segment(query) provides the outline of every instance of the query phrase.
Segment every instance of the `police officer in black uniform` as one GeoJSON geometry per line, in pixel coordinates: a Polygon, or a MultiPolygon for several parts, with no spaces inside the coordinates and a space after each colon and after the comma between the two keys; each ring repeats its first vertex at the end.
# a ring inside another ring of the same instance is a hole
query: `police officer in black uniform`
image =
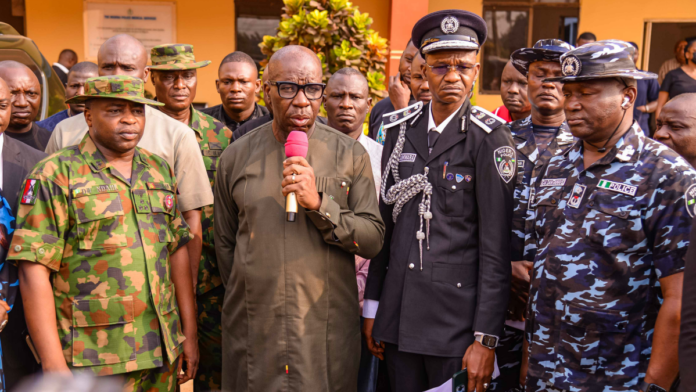
{"type": "Polygon", "coordinates": [[[366,319],[363,331],[371,352],[386,361],[392,390],[402,392],[418,392],[441,385],[463,368],[467,368],[469,380],[468,390],[486,391],[494,371],[495,348],[502,333],[509,294],[511,269],[509,256],[516,162],[516,151],[509,131],[504,122],[485,110],[471,106],[468,98],[480,68],[475,56],[488,35],[485,21],[469,11],[445,10],[426,15],[413,27],[412,38],[426,61],[422,68],[433,97],[432,102],[424,107],[421,102],[385,116],[385,127],[398,127],[387,133],[382,162],[383,178],[381,190],[380,211],[387,227],[384,248],[371,262],[365,294],[364,315],[366,319]]]}

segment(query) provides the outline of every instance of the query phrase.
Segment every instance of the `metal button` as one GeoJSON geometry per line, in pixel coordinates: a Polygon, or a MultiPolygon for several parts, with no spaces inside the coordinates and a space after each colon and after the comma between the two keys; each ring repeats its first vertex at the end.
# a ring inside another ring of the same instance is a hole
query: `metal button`
{"type": "Polygon", "coordinates": [[[455,190],[456,190],[456,186],[454,185],[452,185],[452,189],[455,190]]]}
{"type": "Polygon", "coordinates": [[[341,185],[343,187],[347,186],[346,185],[346,182],[342,182],[341,185]]]}
{"type": "Polygon", "coordinates": [[[409,269],[414,269],[415,265],[412,263],[409,264],[409,269]]]}
{"type": "Polygon", "coordinates": [[[624,217],[628,214],[627,213],[626,211],[622,211],[618,214],[622,217],[624,217]]]}
{"type": "Polygon", "coordinates": [[[16,245],[14,248],[15,251],[18,252],[22,250],[22,246],[20,245],[16,245]]]}
{"type": "Polygon", "coordinates": [[[556,202],[557,202],[555,198],[552,198],[551,200],[551,204],[556,204],[556,202]]]}
{"type": "Polygon", "coordinates": [[[328,218],[332,218],[331,217],[330,213],[326,213],[326,215],[328,218]]]}
{"type": "Polygon", "coordinates": [[[592,207],[593,205],[594,207],[594,201],[589,201],[588,206],[592,207]]]}
{"type": "Polygon", "coordinates": [[[45,249],[43,248],[39,248],[38,253],[41,255],[45,254],[45,249]]]}
{"type": "Polygon", "coordinates": [[[460,288],[461,288],[461,283],[457,283],[457,287],[460,288]]]}

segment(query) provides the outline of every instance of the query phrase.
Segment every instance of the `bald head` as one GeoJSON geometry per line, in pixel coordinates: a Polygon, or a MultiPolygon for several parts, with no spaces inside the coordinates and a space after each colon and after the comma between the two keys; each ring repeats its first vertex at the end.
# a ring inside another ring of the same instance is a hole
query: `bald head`
{"type": "Polygon", "coordinates": [[[322,73],[321,62],[315,53],[311,50],[305,47],[297,45],[290,45],[282,48],[273,54],[269,61],[267,69],[271,71],[269,75],[269,80],[277,81],[276,75],[280,73],[286,74],[287,71],[300,77],[312,77],[317,83],[321,83],[322,73]]]}
{"type": "Polygon", "coordinates": [[[98,52],[98,64],[100,76],[113,75],[125,75],[137,77],[143,80],[147,80],[148,70],[146,67],[148,58],[146,49],[140,41],[129,35],[125,34],[120,34],[112,37],[103,43],[98,52]]]}
{"type": "Polygon", "coordinates": [[[11,99],[9,89],[7,85],[2,78],[0,80],[0,134],[4,133],[8,126],[9,126],[11,113],[11,99]]]}
{"type": "Polygon", "coordinates": [[[696,104],[696,93],[688,93],[679,95],[666,103],[656,121],[657,129],[654,135],[654,139],[666,145],[674,150],[688,161],[692,166],[696,165],[696,113],[692,110],[696,104]]]}
{"type": "Polygon", "coordinates": [[[26,66],[20,63],[13,61],[2,61],[0,64],[0,78],[3,78],[9,90],[11,102],[11,114],[8,131],[22,133],[30,130],[33,122],[37,115],[40,108],[41,94],[41,87],[38,79],[34,73],[26,66]]]}
{"type": "Polygon", "coordinates": [[[264,87],[264,94],[267,104],[271,103],[274,116],[273,127],[277,140],[285,141],[290,132],[296,130],[311,134],[314,129],[314,124],[319,111],[323,89],[322,85],[309,86],[311,91],[309,99],[304,89],[295,89],[295,85],[289,84],[284,86],[284,97],[279,96],[279,85],[271,85],[271,83],[286,82],[297,84],[301,86],[309,84],[322,84],[322,69],[320,60],[314,52],[307,48],[295,45],[291,45],[283,48],[274,53],[270,60],[266,71],[268,83],[264,87]],[[297,93],[292,98],[293,88],[297,93]]]}

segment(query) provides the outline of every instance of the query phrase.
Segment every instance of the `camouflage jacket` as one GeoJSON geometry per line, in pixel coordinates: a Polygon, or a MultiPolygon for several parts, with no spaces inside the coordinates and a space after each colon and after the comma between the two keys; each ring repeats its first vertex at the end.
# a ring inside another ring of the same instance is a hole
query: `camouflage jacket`
{"type": "Polygon", "coordinates": [[[538,240],[538,251],[534,261],[527,321],[527,335],[530,342],[529,377],[558,389],[578,391],[634,391],[644,376],[650,359],[654,328],[661,301],[660,279],[683,271],[696,197],[696,171],[680,156],[665,146],[646,137],[635,123],[610,152],[588,168],[584,169],[582,141],[577,143],[565,153],[551,158],[543,179],[538,183],[532,206],[536,208],[535,230],[538,240]]]}
{"type": "Polygon", "coordinates": [[[173,284],[170,278],[169,255],[190,241],[190,232],[177,207],[176,184],[173,172],[165,160],[138,147],[134,156],[130,183],[109,165],[88,134],[79,145],[63,149],[38,163],[29,175],[21,192],[17,224],[8,259],[40,263],[52,271],[51,278],[54,291],[58,332],[66,361],[70,367],[90,367],[97,374],[115,374],[163,366],[163,350],[171,363],[179,355],[184,339],[173,284]]]}
{"type": "Polygon", "coordinates": [[[540,153],[535,140],[531,115],[526,118],[511,123],[510,128],[518,154],[517,165],[517,177],[514,195],[515,204],[513,213],[511,245],[511,261],[517,261],[524,260],[533,261],[536,250],[533,244],[529,240],[534,225],[530,223],[525,226],[525,222],[533,222],[533,220],[527,220],[527,216],[532,179],[539,177],[551,157],[561,154],[573,144],[574,139],[565,121],[561,126],[552,142],[548,146],[546,150],[540,153]]]}
{"type": "MultiPolygon", "coordinates": [[[[232,133],[223,123],[206,114],[192,108],[191,121],[189,125],[196,133],[196,138],[200,146],[211,187],[213,187],[220,154],[230,145],[232,133]]],[[[213,226],[213,205],[202,207],[202,240],[203,244],[198,277],[197,295],[203,294],[221,285],[221,280],[217,265],[214,243],[213,226]]]]}

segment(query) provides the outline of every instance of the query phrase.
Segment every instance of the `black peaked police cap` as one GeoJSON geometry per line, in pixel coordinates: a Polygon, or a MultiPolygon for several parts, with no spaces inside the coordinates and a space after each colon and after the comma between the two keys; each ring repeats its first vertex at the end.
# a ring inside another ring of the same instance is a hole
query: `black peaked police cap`
{"type": "Polygon", "coordinates": [[[453,10],[443,10],[431,13],[420,19],[414,26],[412,32],[412,41],[423,55],[432,52],[442,50],[479,50],[487,38],[487,27],[485,22],[480,16],[467,11],[451,9],[453,10]]]}

